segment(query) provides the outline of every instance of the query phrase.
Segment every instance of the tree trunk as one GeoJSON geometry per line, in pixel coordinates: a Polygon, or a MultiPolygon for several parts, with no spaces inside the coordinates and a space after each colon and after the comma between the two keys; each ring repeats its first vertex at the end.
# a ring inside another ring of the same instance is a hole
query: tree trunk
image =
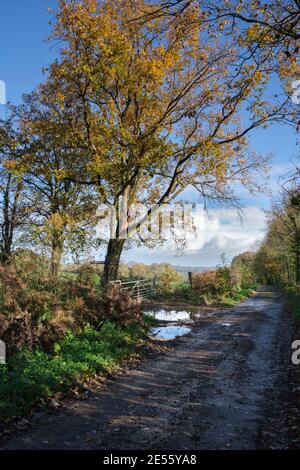
{"type": "Polygon", "coordinates": [[[11,223],[9,207],[10,207],[10,192],[12,176],[9,174],[6,182],[6,186],[3,195],[3,199],[2,203],[3,205],[2,209],[3,215],[3,221],[1,229],[1,261],[4,263],[8,263],[11,255],[11,245],[10,241],[11,223]]]}
{"type": "Polygon", "coordinates": [[[108,246],[104,265],[104,269],[102,279],[102,284],[105,288],[109,282],[117,279],[120,260],[123,248],[125,241],[124,239],[110,239],[108,246]]]}
{"type": "Polygon", "coordinates": [[[5,263],[9,263],[11,257],[12,247],[12,226],[11,221],[9,217],[8,211],[8,207],[7,210],[5,208],[4,212],[5,216],[4,218],[4,222],[2,226],[2,234],[1,253],[1,257],[3,262],[5,263]]]}
{"type": "Polygon", "coordinates": [[[51,276],[55,279],[57,278],[60,266],[63,250],[63,244],[61,240],[54,237],[52,241],[51,263],[51,276]]]}
{"type": "Polygon", "coordinates": [[[11,248],[11,244],[7,244],[5,239],[2,246],[1,245],[1,250],[0,261],[4,264],[9,264],[11,260],[11,256],[12,252],[11,248]]]}

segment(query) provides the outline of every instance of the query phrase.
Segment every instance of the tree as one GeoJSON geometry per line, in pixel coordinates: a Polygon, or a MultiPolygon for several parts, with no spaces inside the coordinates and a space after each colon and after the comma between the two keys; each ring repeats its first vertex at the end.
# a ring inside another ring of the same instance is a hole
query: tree
{"type": "Polygon", "coordinates": [[[116,207],[117,213],[125,200],[125,223],[117,219],[116,234],[108,242],[103,279],[104,283],[116,278],[121,255],[127,235],[133,237],[149,219],[150,211],[145,212],[138,224],[127,221],[134,203],[154,204],[158,209],[174,200],[188,186],[194,186],[203,197],[227,201],[233,201],[232,185],[239,181],[246,185],[251,185],[251,171],[260,170],[267,160],[248,151],[246,136],[250,130],[278,118],[282,104],[268,106],[262,96],[262,89],[268,79],[269,70],[262,61],[245,62],[237,53],[232,42],[223,38],[218,23],[207,29],[206,17],[199,5],[187,5],[178,16],[150,15],[157,10],[157,3],[143,0],[118,0],[118,2],[89,0],[74,2],[60,0],[52,38],[63,42],[60,58],[49,68],[47,80],[40,88],[45,101],[67,122],[68,130],[60,145],[77,155],[81,150],[82,164],[73,171],[68,171],[65,178],[97,189],[102,201],[116,207]],[[248,107],[248,118],[242,123],[246,100],[248,107]],[[140,11],[148,14],[147,20],[139,19],[140,11]]]}
{"type": "Polygon", "coordinates": [[[8,119],[0,121],[0,257],[1,261],[6,263],[10,261],[17,231],[22,227],[26,218],[27,210],[24,204],[24,183],[22,177],[14,174],[9,168],[9,164],[18,157],[23,148],[23,139],[16,126],[15,119],[15,110],[11,109],[11,113],[8,119]]]}
{"type": "MultiPolygon", "coordinates": [[[[218,23],[222,30],[229,35],[235,35],[238,37],[240,46],[246,46],[250,55],[256,55],[263,54],[272,61],[277,60],[279,64],[288,59],[295,59],[299,53],[300,25],[300,2],[297,0],[273,0],[269,2],[264,2],[260,0],[205,0],[200,2],[202,7],[207,25],[218,23]]],[[[188,8],[196,2],[193,0],[172,0],[168,2],[159,2],[156,9],[151,14],[151,16],[179,16],[188,8]]],[[[146,20],[149,13],[143,12],[140,18],[146,20]]]]}
{"type": "MultiPolygon", "coordinates": [[[[299,110],[291,105],[294,102],[299,105],[300,88],[299,83],[299,50],[300,28],[300,2],[296,0],[274,0],[267,2],[260,0],[173,0],[167,2],[158,2],[157,8],[150,15],[155,16],[168,16],[172,18],[180,16],[187,8],[196,3],[201,4],[202,14],[201,22],[206,23],[208,29],[212,28],[222,31],[225,39],[229,37],[236,46],[237,55],[243,63],[263,63],[271,76],[275,73],[279,76],[287,94],[293,98],[288,101],[282,117],[283,121],[293,122],[299,127],[299,110]]],[[[138,19],[146,21],[149,14],[144,11],[138,19]]],[[[276,102],[279,92],[272,97],[276,102]]]]}
{"type": "Polygon", "coordinates": [[[246,288],[251,287],[255,284],[255,279],[253,265],[255,257],[255,252],[246,251],[236,256],[232,259],[231,266],[231,274],[233,279],[235,276],[235,284],[239,284],[242,288],[246,288]]]}
{"type": "Polygon", "coordinates": [[[293,223],[294,225],[294,229],[299,226],[300,222],[299,220],[300,210],[300,158],[299,156],[292,161],[293,168],[288,174],[284,176],[283,181],[281,184],[282,189],[285,200],[289,201],[289,205],[292,212],[293,223]]]}
{"type": "Polygon", "coordinates": [[[151,267],[143,263],[135,263],[130,266],[130,278],[133,279],[152,279],[153,277],[153,273],[151,267]]]}
{"type": "Polygon", "coordinates": [[[30,245],[37,244],[50,251],[51,255],[51,274],[54,278],[57,276],[64,250],[83,250],[88,242],[90,250],[92,243],[93,228],[96,222],[94,216],[96,209],[95,194],[92,187],[84,191],[82,186],[65,179],[64,175],[77,164],[76,160],[70,159],[67,150],[60,146],[60,139],[64,132],[64,124],[61,120],[57,120],[51,108],[42,103],[38,91],[25,97],[25,104],[18,110],[20,126],[27,137],[27,151],[22,153],[19,158],[9,163],[12,171],[22,173],[22,180],[26,189],[25,196],[27,207],[30,207],[30,214],[23,230],[30,245]]]}
{"type": "Polygon", "coordinates": [[[170,291],[175,283],[183,280],[183,275],[180,273],[176,271],[176,269],[172,267],[173,266],[166,264],[163,268],[157,279],[158,281],[159,288],[164,292],[170,291]]]}
{"type": "Polygon", "coordinates": [[[254,260],[254,269],[260,281],[274,284],[289,285],[299,284],[300,280],[300,216],[299,193],[299,188],[290,189],[290,194],[283,193],[281,202],[273,206],[268,216],[268,230],[265,239],[254,260]]]}
{"type": "Polygon", "coordinates": [[[222,2],[207,2],[207,5],[213,13],[217,12],[217,18],[223,22],[225,28],[230,32],[239,29],[239,34],[243,33],[245,38],[252,42],[252,53],[258,52],[262,53],[263,49],[269,53],[273,51],[273,56],[276,54],[280,61],[285,57],[290,58],[297,55],[299,51],[297,42],[300,38],[300,4],[298,0],[274,0],[268,3],[257,0],[231,0],[222,2]]]}
{"type": "MultiPolygon", "coordinates": [[[[226,34],[234,36],[239,44],[245,61],[253,58],[260,61],[264,61],[270,72],[277,73],[288,95],[295,96],[298,103],[299,82],[295,82],[299,77],[300,68],[299,59],[300,23],[300,4],[298,0],[273,0],[269,2],[264,2],[260,0],[227,0],[216,2],[208,0],[207,5],[210,21],[218,21],[226,34]]],[[[286,110],[286,114],[293,119],[299,120],[299,112],[293,108],[289,100],[286,110]]]]}
{"type": "Polygon", "coordinates": [[[294,258],[295,276],[296,285],[300,285],[300,191],[299,186],[290,190],[290,194],[288,198],[285,203],[285,215],[284,219],[288,230],[291,250],[294,258]]]}

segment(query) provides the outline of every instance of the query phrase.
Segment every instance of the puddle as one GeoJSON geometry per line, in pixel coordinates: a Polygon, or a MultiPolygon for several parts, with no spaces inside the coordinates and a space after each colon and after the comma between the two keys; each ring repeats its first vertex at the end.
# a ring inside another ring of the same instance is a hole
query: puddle
{"type": "Polygon", "coordinates": [[[177,338],[175,337],[182,336],[188,334],[191,330],[192,329],[184,326],[175,326],[171,325],[173,326],[168,326],[154,327],[150,329],[150,334],[154,339],[159,340],[171,340],[177,338]]]}
{"type": "Polygon", "coordinates": [[[230,327],[231,325],[231,323],[221,323],[222,326],[230,327]]]}
{"type": "Polygon", "coordinates": [[[160,321],[165,321],[172,322],[189,320],[191,319],[191,315],[190,313],[186,311],[169,310],[163,309],[158,310],[146,311],[144,313],[151,316],[160,321]]]}

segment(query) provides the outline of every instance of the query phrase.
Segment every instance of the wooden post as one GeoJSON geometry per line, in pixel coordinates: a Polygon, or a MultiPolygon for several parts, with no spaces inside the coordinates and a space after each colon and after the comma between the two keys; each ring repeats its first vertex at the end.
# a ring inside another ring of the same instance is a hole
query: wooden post
{"type": "Polygon", "coordinates": [[[194,274],[192,272],[188,272],[189,281],[191,289],[192,287],[193,289],[192,275],[194,274]]]}
{"type": "Polygon", "coordinates": [[[139,303],[140,300],[140,287],[139,282],[138,280],[137,287],[137,291],[138,289],[137,295],[137,299],[139,303]]]}

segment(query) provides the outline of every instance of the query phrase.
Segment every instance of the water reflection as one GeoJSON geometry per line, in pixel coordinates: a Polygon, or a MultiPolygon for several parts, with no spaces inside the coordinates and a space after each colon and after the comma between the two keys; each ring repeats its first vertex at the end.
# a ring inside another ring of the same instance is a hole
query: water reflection
{"type": "Polygon", "coordinates": [[[157,340],[170,340],[174,339],[179,336],[182,336],[189,333],[192,329],[184,326],[175,326],[171,325],[173,326],[164,326],[154,327],[150,329],[150,336],[157,340]]]}
{"type": "Polygon", "coordinates": [[[161,309],[159,310],[155,310],[147,311],[143,312],[147,315],[153,316],[156,319],[160,321],[165,321],[172,322],[190,320],[192,314],[186,311],[181,311],[171,310],[161,309]]]}

